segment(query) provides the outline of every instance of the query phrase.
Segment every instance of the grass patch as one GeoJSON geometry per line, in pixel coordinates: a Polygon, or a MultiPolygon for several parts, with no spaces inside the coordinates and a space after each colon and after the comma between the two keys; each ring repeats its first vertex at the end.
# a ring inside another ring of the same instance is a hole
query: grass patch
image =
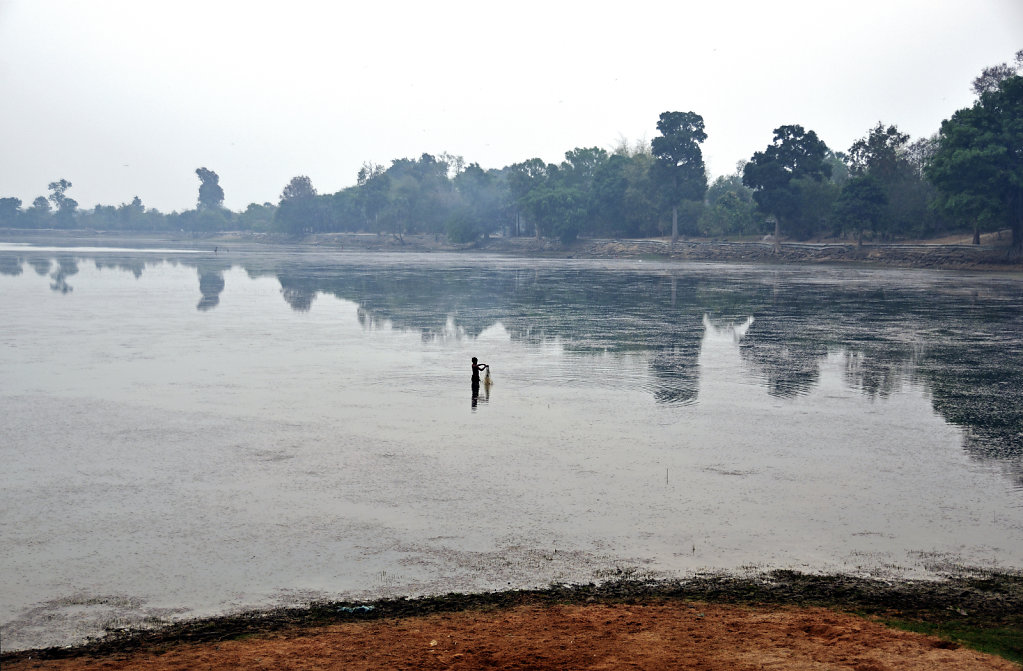
{"type": "Polygon", "coordinates": [[[996,655],[1023,666],[1023,628],[1015,627],[987,627],[963,622],[951,621],[938,624],[927,622],[905,620],[881,619],[882,623],[898,629],[935,636],[973,649],[985,653],[996,655]]]}

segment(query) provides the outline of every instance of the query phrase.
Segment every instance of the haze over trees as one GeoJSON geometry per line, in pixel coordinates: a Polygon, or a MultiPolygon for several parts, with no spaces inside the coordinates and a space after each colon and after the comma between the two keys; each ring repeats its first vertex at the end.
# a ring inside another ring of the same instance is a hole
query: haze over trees
{"type": "Polygon", "coordinates": [[[203,166],[195,170],[199,183],[195,209],[165,214],[145,206],[138,196],[118,206],[98,205],[84,211],[70,194],[72,183],[64,177],[48,184],[49,196],[38,196],[28,207],[18,198],[0,196],[0,228],[90,228],[100,230],[181,230],[201,233],[222,230],[246,230],[296,236],[312,233],[368,232],[403,240],[406,235],[425,234],[464,245],[492,235],[532,236],[570,243],[580,237],[645,237],[671,235],[673,244],[680,236],[759,239],[770,233],[777,247],[783,239],[836,239],[885,241],[928,237],[969,230],[978,244],[982,233],[1010,229],[1015,253],[1023,251],[1023,49],[1013,62],[987,67],[971,84],[978,97],[972,107],[956,111],[931,137],[913,140],[895,125],[878,122],[844,152],[832,150],[815,132],[795,123],[777,127],[769,144],[738,165],[734,173],[709,179],[700,146],[707,138],[703,117],[696,112],[665,111],[657,121],[658,136],[648,143],[621,142],[616,148],[576,147],[565,152],[563,161],[552,163],[533,157],[495,170],[447,153],[391,160],[390,165],[364,164],[352,185],[333,193],[318,193],[308,176],[296,176],[286,184],[276,202],[252,203],[238,213],[223,208],[224,192],[216,172],[203,166]]]}

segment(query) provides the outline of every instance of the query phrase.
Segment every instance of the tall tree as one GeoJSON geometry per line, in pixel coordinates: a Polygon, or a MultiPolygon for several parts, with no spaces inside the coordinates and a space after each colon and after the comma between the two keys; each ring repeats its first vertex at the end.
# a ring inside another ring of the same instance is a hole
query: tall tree
{"type": "Polygon", "coordinates": [[[277,229],[296,236],[308,230],[318,230],[322,223],[322,218],[323,211],[318,200],[317,193],[308,176],[297,176],[292,178],[282,191],[278,208],[274,213],[274,222],[277,229]]]}
{"type": "Polygon", "coordinates": [[[299,198],[313,197],[317,195],[316,189],[313,186],[308,176],[295,176],[285,187],[282,192],[280,200],[283,201],[299,198]]]}
{"type": "Polygon", "coordinates": [[[997,225],[1008,225],[1012,232],[1012,248],[1016,255],[1023,253],[1023,76],[1013,76],[1001,81],[995,90],[983,92],[972,107],[959,110],[941,124],[938,148],[924,171],[942,193],[942,203],[950,211],[961,217],[970,217],[997,225]]]}
{"type": "Polygon", "coordinates": [[[869,173],[882,182],[894,178],[905,169],[909,167],[906,146],[910,139],[910,135],[900,132],[894,124],[886,127],[879,121],[876,126],[869,131],[867,136],[858,140],[851,145],[847,157],[847,161],[851,174],[855,177],[869,173]]]}
{"type": "Polygon", "coordinates": [[[224,192],[219,183],[219,176],[215,172],[204,167],[195,170],[200,180],[200,184],[198,196],[197,209],[214,209],[222,207],[224,196],[224,192]]]}
{"type": "Polygon", "coordinates": [[[914,156],[909,147],[910,136],[899,131],[896,126],[879,122],[865,136],[852,144],[845,158],[853,180],[869,176],[873,180],[869,183],[857,182],[853,190],[835,210],[836,215],[849,227],[858,232],[861,242],[864,219],[862,213],[852,216],[858,209],[852,205],[858,203],[865,206],[867,202],[879,203],[877,210],[872,209],[868,227],[876,234],[901,235],[920,228],[931,216],[925,196],[926,189],[919,171],[913,164],[914,156]],[[874,189],[881,189],[883,198],[875,199],[874,189]]]}
{"type": "Polygon", "coordinates": [[[657,168],[665,183],[671,186],[666,198],[672,209],[672,246],[678,240],[678,207],[683,200],[702,201],[707,189],[706,171],[700,144],[707,139],[702,116],[691,111],[687,112],[663,112],[658,119],[657,128],[661,135],[653,139],[651,145],[657,168]]]}
{"type": "Polygon", "coordinates": [[[57,181],[49,183],[48,187],[51,192],[49,199],[56,206],[56,220],[59,227],[64,228],[72,228],[74,225],[74,219],[78,205],[77,201],[67,196],[66,191],[72,186],[71,182],[65,179],[61,179],[57,181]]]}
{"type": "Polygon", "coordinates": [[[820,182],[831,175],[831,166],[825,161],[829,148],[818,138],[814,131],[806,131],[801,125],[785,125],[775,129],[773,141],[764,151],[755,153],[743,169],[743,184],[754,190],[753,196],[760,210],[775,218],[775,252],[779,251],[782,223],[790,223],[799,217],[802,204],[802,179],[820,182]]]}
{"type": "Polygon", "coordinates": [[[58,210],[64,209],[67,198],[66,192],[73,184],[69,181],[63,178],[59,180],[48,184],[48,188],[51,192],[48,198],[58,210]]]}
{"type": "Polygon", "coordinates": [[[598,206],[596,190],[596,178],[609,159],[607,151],[598,147],[576,148],[565,153],[565,159],[560,165],[557,172],[557,187],[561,190],[569,190],[573,192],[570,199],[564,202],[571,202],[572,206],[564,224],[570,219],[574,220],[573,224],[562,227],[558,235],[564,241],[572,241],[579,233],[586,232],[592,233],[595,228],[598,212],[598,206]]]}

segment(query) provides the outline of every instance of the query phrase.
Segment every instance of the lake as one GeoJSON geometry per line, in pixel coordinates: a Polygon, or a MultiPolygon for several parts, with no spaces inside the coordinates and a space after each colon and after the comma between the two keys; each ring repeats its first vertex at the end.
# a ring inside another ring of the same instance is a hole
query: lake
{"type": "Polygon", "coordinates": [[[1023,569],[1023,276],[880,269],[527,259],[480,255],[359,253],[312,248],[80,248],[2,243],[0,247],[0,478],[0,633],[4,650],[71,643],[113,627],[318,600],[507,589],[632,576],[675,577],[704,571],[757,572],[776,568],[924,579],[967,568],[1023,569]],[[493,384],[473,396],[469,382],[470,356],[492,365],[493,384]]]}

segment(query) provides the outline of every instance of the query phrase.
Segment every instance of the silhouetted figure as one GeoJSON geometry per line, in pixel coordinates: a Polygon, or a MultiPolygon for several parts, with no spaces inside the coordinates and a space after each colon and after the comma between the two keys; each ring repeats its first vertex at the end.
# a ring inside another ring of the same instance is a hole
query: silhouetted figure
{"type": "Polygon", "coordinates": [[[472,372],[471,381],[472,393],[473,407],[475,407],[479,396],[480,378],[480,372],[488,369],[490,367],[486,364],[478,363],[477,357],[472,357],[472,372]]]}

